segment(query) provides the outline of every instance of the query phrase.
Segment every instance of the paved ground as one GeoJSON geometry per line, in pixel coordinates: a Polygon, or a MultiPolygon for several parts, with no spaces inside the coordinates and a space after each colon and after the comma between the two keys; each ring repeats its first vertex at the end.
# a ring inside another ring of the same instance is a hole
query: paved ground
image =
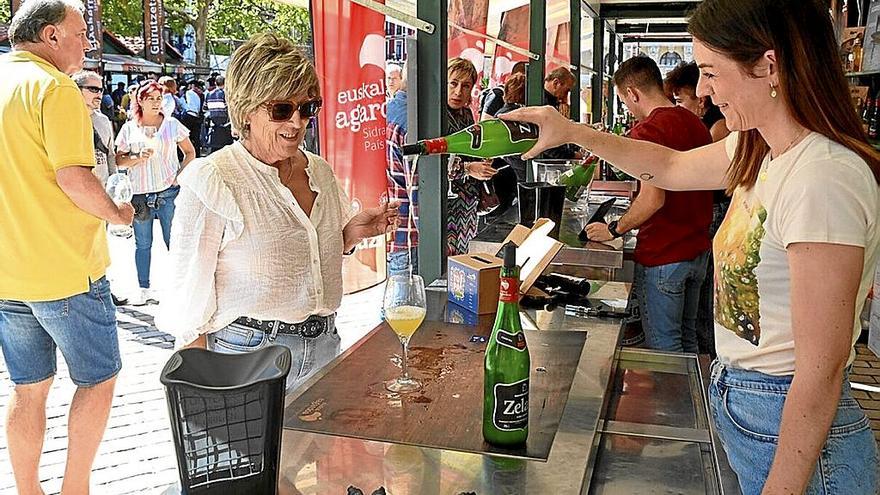
{"type": "MultiPolygon", "coordinates": [[[[156,330],[152,320],[157,306],[123,307],[118,314],[120,350],[123,358],[123,368],[119,375],[109,424],[95,463],[92,479],[94,495],[117,495],[135,493],[158,494],[178,479],[164,392],[159,380],[160,371],[172,352],[173,337],[156,330]]],[[[40,471],[44,489],[48,495],[60,492],[67,445],[67,414],[75,387],[69,379],[65,362],[59,357],[57,374],[51,390],[47,408],[47,431],[40,471]]],[[[350,346],[378,323],[383,287],[379,286],[355,295],[345,297],[337,321],[343,347],[350,346]]],[[[115,292],[124,295],[137,289],[133,257],[133,241],[113,238],[111,242],[111,254],[114,264],[109,271],[115,292]]],[[[5,426],[0,426],[0,495],[11,495],[16,492],[6,447],[5,426]]],[[[5,421],[11,383],[4,362],[0,358],[0,420],[5,421]]],[[[158,229],[155,236],[158,244],[153,250],[154,274],[162,274],[166,253],[158,229]]],[[[161,287],[161,276],[154,277],[153,285],[161,287]]]]}
{"type": "MultiPolygon", "coordinates": [[[[163,389],[158,379],[161,369],[172,351],[172,337],[156,330],[152,320],[157,306],[123,307],[119,314],[119,337],[124,366],[119,376],[109,425],[94,466],[93,478],[94,494],[111,495],[135,493],[160,493],[177,479],[176,468],[163,389]]],[[[66,414],[75,388],[68,378],[63,359],[59,359],[58,372],[49,397],[47,431],[40,475],[47,494],[59,493],[66,452],[66,414]]],[[[378,323],[382,291],[381,286],[345,298],[337,321],[344,348],[351,345],[378,323]]],[[[880,360],[860,344],[851,381],[872,387],[871,391],[857,389],[854,393],[870,417],[875,436],[880,443],[880,360]]],[[[133,241],[112,239],[111,252],[114,262],[110,272],[115,290],[123,295],[136,289],[133,256],[133,241]]],[[[6,447],[5,427],[0,427],[0,495],[13,494],[15,490],[6,447]]],[[[5,418],[9,392],[11,386],[5,366],[0,359],[0,418],[5,418]]],[[[161,274],[164,267],[164,246],[154,246],[154,274],[161,274]]],[[[162,286],[160,275],[154,284],[162,286]]],[[[154,239],[162,239],[158,232],[154,239]]]]}

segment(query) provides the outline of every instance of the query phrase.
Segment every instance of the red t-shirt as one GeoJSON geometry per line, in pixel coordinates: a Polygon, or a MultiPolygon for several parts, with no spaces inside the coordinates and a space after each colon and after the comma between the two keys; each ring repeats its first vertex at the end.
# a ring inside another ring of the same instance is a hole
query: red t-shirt
{"type": "MultiPolygon", "coordinates": [[[[712,219],[712,191],[666,191],[664,206],[659,210],[639,228],[634,256],[636,262],[646,266],[655,266],[691,260],[710,248],[709,226],[712,219]]],[[[658,107],[649,116],[634,127],[629,134],[630,138],[653,142],[680,151],[685,151],[712,143],[711,135],[702,120],[684,107],[658,107]]]]}

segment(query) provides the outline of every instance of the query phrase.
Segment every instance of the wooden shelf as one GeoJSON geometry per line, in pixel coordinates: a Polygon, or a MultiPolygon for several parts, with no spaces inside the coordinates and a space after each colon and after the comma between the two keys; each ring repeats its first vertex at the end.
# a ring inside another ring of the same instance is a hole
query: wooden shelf
{"type": "Polygon", "coordinates": [[[870,71],[855,72],[847,73],[846,72],[845,77],[851,78],[852,77],[864,77],[869,76],[880,75],[880,70],[872,70],[870,71]]]}

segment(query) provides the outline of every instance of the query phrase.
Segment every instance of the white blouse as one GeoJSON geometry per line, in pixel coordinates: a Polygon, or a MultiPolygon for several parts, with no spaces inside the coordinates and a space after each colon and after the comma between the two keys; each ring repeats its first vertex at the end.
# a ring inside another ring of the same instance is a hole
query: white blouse
{"type": "Polygon", "coordinates": [[[310,217],[306,215],[291,192],[281,183],[277,169],[255,158],[237,141],[205,158],[194,160],[179,176],[180,192],[177,198],[171,240],[168,289],[162,298],[157,323],[159,329],[176,336],[178,347],[189,343],[202,334],[214,332],[225,327],[241,316],[297,323],[312,315],[330,316],[338,309],[342,296],[343,228],[354,215],[351,204],[328,163],[317,155],[307,153],[309,185],[317,194],[310,217]]]}

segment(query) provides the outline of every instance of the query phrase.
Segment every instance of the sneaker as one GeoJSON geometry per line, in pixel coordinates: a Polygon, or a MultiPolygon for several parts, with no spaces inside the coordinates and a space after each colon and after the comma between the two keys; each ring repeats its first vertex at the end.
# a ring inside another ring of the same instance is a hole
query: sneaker
{"type": "Polygon", "coordinates": [[[123,306],[128,304],[128,299],[126,298],[121,298],[116,296],[115,294],[111,293],[111,295],[114,305],[118,307],[123,306]]]}
{"type": "Polygon", "coordinates": [[[150,288],[145,288],[147,289],[142,289],[143,297],[145,304],[159,304],[158,296],[158,292],[150,288]]]}
{"type": "Polygon", "coordinates": [[[154,296],[152,295],[152,291],[148,288],[141,288],[129,298],[129,305],[134,306],[143,306],[149,304],[157,304],[158,302],[154,296]]]}

